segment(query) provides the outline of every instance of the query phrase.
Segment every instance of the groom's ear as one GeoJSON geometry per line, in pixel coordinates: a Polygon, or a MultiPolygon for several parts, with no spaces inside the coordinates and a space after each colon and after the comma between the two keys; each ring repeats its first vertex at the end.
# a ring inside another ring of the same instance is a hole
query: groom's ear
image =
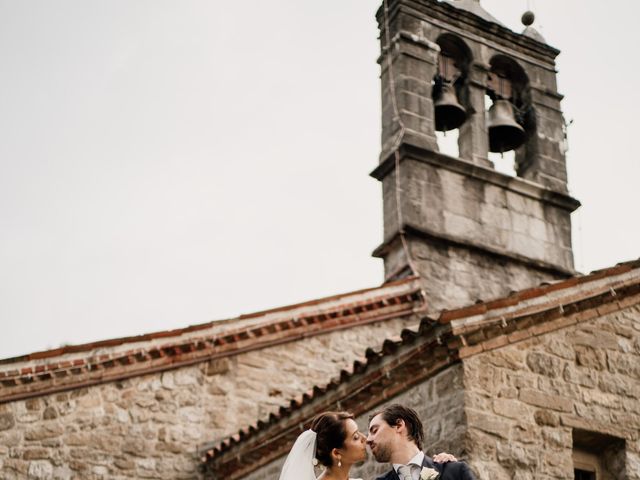
{"type": "Polygon", "coordinates": [[[406,431],[406,425],[403,419],[397,419],[396,423],[394,426],[395,430],[398,431],[402,431],[404,428],[406,431]]]}

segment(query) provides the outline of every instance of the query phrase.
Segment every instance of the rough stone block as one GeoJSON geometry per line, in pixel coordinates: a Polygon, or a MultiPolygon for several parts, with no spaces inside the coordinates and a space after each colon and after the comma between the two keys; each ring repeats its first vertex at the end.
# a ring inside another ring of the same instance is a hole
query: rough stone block
{"type": "Polygon", "coordinates": [[[584,345],[596,348],[618,350],[618,339],[615,334],[608,332],[595,330],[589,331],[582,330],[576,332],[571,338],[574,345],[584,345]]]}
{"type": "Polygon", "coordinates": [[[30,399],[25,402],[25,406],[27,410],[32,411],[38,411],[42,409],[42,403],[41,399],[37,398],[33,399],[30,399]]]}
{"type": "Polygon", "coordinates": [[[561,375],[562,369],[562,362],[558,358],[541,352],[532,351],[528,353],[526,360],[530,369],[535,373],[555,378],[561,375]]]}
{"type": "Polygon", "coordinates": [[[34,447],[32,448],[26,448],[23,452],[21,457],[25,460],[38,460],[47,459],[51,458],[52,454],[51,450],[44,448],[34,447]]]}
{"type": "Polygon", "coordinates": [[[220,359],[215,359],[210,361],[206,363],[205,375],[210,376],[223,374],[228,372],[230,368],[230,364],[229,359],[225,358],[220,359]]]}
{"type": "Polygon", "coordinates": [[[476,474],[477,478],[481,479],[504,480],[512,480],[513,477],[509,470],[506,469],[500,465],[486,461],[475,460],[470,463],[471,467],[476,474]]]}
{"type": "Polygon", "coordinates": [[[434,116],[434,107],[432,98],[429,96],[424,96],[418,95],[412,92],[404,91],[399,91],[397,100],[398,100],[397,104],[399,111],[409,111],[419,116],[429,118],[434,116]]]}
{"type": "Polygon", "coordinates": [[[585,368],[581,368],[571,364],[567,364],[564,369],[563,376],[564,380],[570,383],[575,384],[581,385],[587,388],[595,388],[597,376],[595,371],[585,368]]]}
{"type": "Polygon", "coordinates": [[[544,245],[543,243],[533,238],[527,234],[520,234],[514,232],[510,239],[509,250],[515,253],[528,257],[538,259],[546,259],[547,257],[544,245]]]}
{"type": "Polygon", "coordinates": [[[548,241],[549,237],[547,233],[547,224],[541,220],[533,217],[529,217],[528,224],[528,234],[535,239],[543,241],[548,241]]]}
{"type": "Polygon", "coordinates": [[[520,470],[522,469],[529,470],[537,465],[537,452],[531,450],[520,445],[511,443],[504,443],[500,442],[498,446],[497,453],[497,458],[500,464],[512,470],[520,470]]]}
{"type": "Polygon", "coordinates": [[[500,208],[507,208],[507,198],[506,193],[504,189],[491,184],[487,184],[484,188],[484,202],[490,205],[500,208]]]}
{"type": "Polygon", "coordinates": [[[493,365],[499,367],[506,368],[513,371],[521,370],[525,364],[525,352],[519,350],[509,349],[498,349],[489,357],[488,361],[493,365]]]}
{"type": "Polygon", "coordinates": [[[563,412],[571,412],[573,409],[573,404],[572,400],[557,395],[547,394],[531,389],[527,389],[525,388],[520,391],[519,399],[524,402],[530,405],[563,412]]]}
{"type": "Polygon", "coordinates": [[[577,345],[575,349],[577,357],[577,364],[582,367],[591,368],[599,371],[607,369],[607,356],[606,352],[592,348],[588,346],[577,345]]]}
{"type": "Polygon", "coordinates": [[[472,233],[481,231],[479,223],[469,218],[449,212],[444,211],[444,226],[446,233],[464,238],[474,237],[472,233]]]}
{"type": "Polygon", "coordinates": [[[131,470],[135,468],[135,464],[133,460],[130,458],[121,458],[115,460],[114,464],[118,469],[125,470],[131,470]]]}
{"type": "Polygon", "coordinates": [[[11,428],[15,425],[15,418],[13,414],[11,413],[3,413],[1,414],[0,415],[0,431],[7,430],[11,428]]]}
{"type": "Polygon", "coordinates": [[[481,206],[480,213],[480,222],[484,225],[489,225],[498,227],[503,229],[507,229],[511,228],[511,213],[508,209],[486,204],[480,204],[473,200],[472,199],[472,204],[474,207],[481,206]]]}
{"type": "Polygon", "coordinates": [[[534,414],[534,418],[537,424],[541,426],[550,426],[555,427],[559,425],[559,416],[557,413],[547,410],[537,410],[534,414]]]}
{"type": "Polygon", "coordinates": [[[542,451],[542,465],[541,472],[545,473],[552,478],[564,479],[571,478],[574,472],[572,459],[570,455],[558,455],[558,452],[554,451],[542,451]]]}
{"type": "Polygon", "coordinates": [[[417,56],[402,54],[395,58],[393,64],[394,74],[398,75],[402,75],[415,78],[432,79],[435,75],[437,71],[437,66],[427,57],[417,58],[417,56]]]}
{"type": "Polygon", "coordinates": [[[574,351],[572,347],[566,339],[557,335],[556,337],[550,338],[548,342],[546,342],[545,346],[547,351],[552,354],[561,358],[571,361],[575,361],[576,356],[574,351]]]}
{"type": "Polygon", "coordinates": [[[104,466],[98,465],[91,468],[92,473],[100,478],[104,478],[109,472],[108,468],[104,466]]]}
{"type": "Polygon", "coordinates": [[[40,425],[37,425],[27,430],[24,435],[26,440],[35,441],[56,437],[61,435],[64,433],[64,429],[62,425],[58,424],[49,423],[45,423],[40,425]]]}
{"type": "Polygon", "coordinates": [[[29,462],[28,472],[29,478],[40,479],[51,479],[53,475],[53,465],[49,461],[41,460],[29,462]]]}
{"type": "Polygon", "coordinates": [[[161,382],[163,387],[170,390],[174,388],[175,388],[174,376],[174,372],[170,371],[161,374],[161,382]]]}
{"type": "Polygon", "coordinates": [[[494,415],[468,409],[467,412],[467,420],[470,428],[476,428],[483,431],[497,436],[506,439],[509,437],[510,426],[509,422],[494,415]]]}
{"type": "Polygon", "coordinates": [[[431,116],[420,116],[409,110],[401,110],[400,115],[404,124],[406,129],[419,134],[423,134],[432,137],[434,134],[434,122],[431,116]]]}
{"type": "Polygon", "coordinates": [[[525,422],[530,416],[532,411],[530,407],[517,400],[498,398],[493,401],[493,412],[497,415],[513,419],[518,419],[525,422]]]}
{"type": "Polygon", "coordinates": [[[43,419],[46,420],[50,420],[54,419],[58,417],[58,414],[56,409],[55,406],[51,405],[47,407],[46,407],[43,413],[43,419]]]}
{"type": "Polygon", "coordinates": [[[396,88],[399,91],[404,91],[411,92],[422,97],[431,98],[432,92],[432,85],[430,80],[426,80],[423,78],[414,77],[400,73],[397,75],[396,88]]]}
{"type": "Polygon", "coordinates": [[[526,234],[529,232],[529,221],[531,217],[521,212],[510,210],[510,224],[513,231],[517,233],[526,234]]]}
{"type": "Polygon", "coordinates": [[[61,466],[54,466],[53,475],[53,479],[56,480],[71,480],[73,477],[73,473],[70,468],[69,468],[65,465],[61,466]]]}
{"type": "Polygon", "coordinates": [[[513,211],[527,214],[530,210],[526,200],[523,196],[517,193],[510,191],[506,191],[506,201],[509,209],[513,210],[513,211]]]}
{"type": "Polygon", "coordinates": [[[544,446],[553,448],[554,449],[569,449],[573,447],[573,441],[571,431],[565,428],[544,428],[542,431],[544,446]]]}

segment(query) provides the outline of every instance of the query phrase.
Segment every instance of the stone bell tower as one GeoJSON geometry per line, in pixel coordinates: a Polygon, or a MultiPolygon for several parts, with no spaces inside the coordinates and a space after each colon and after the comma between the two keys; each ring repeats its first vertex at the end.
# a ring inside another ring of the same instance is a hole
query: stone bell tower
{"type": "Polygon", "coordinates": [[[384,259],[386,281],[416,273],[422,278],[429,306],[434,311],[506,295],[511,291],[574,275],[570,214],[581,204],[568,194],[565,155],[565,129],[556,82],[555,59],[559,51],[547,44],[531,26],[521,34],[512,32],[482,8],[478,0],[385,0],[377,14],[381,38],[382,146],[379,165],[371,175],[382,182],[384,211],[384,239],[373,255],[384,259]],[[459,159],[439,152],[435,130],[458,130],[459,159]],[[503,152],[515,150],[515,177],[494,170],[488,151],[503,152]]]}

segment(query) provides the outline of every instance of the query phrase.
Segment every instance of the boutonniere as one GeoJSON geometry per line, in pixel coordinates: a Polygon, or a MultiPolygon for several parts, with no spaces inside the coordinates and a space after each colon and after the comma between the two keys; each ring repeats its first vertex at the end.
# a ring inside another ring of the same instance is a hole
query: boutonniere
{"type": "Polygon", "coordinates": [[[420,480],[437,480],[439,477],[439,472],[436,470],[432,468],[423,467],[420,473],[420,480]]]}

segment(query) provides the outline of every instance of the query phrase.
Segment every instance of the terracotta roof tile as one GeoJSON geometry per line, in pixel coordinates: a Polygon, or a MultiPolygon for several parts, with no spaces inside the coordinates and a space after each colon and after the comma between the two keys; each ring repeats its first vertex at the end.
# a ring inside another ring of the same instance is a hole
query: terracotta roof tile
{"type": "Polygon", "coordinates": [[[26,398],[78,387],[84,385],[100,383],[178,367],[298,339],[302,333],[306,336],[383,320],[387,318],[411,315],[423,302],[418,279],[411,278],[373,288],[267,311],[262,318],[258,314],[244,315],[239,323],[227,322],[222,330],[215,323],[206,325],[212,328],[207,331],[200,327],[158,332],[136,337],[130,337],[61,348],[0,361],[0,372],[5,380],[0,386],[0,402],[26,398]],[[36,385],[24,387],[33,380],[32,375],[40,381],[36,385]],[[6,380],[13,377],[20,382],[6,380]]]}

